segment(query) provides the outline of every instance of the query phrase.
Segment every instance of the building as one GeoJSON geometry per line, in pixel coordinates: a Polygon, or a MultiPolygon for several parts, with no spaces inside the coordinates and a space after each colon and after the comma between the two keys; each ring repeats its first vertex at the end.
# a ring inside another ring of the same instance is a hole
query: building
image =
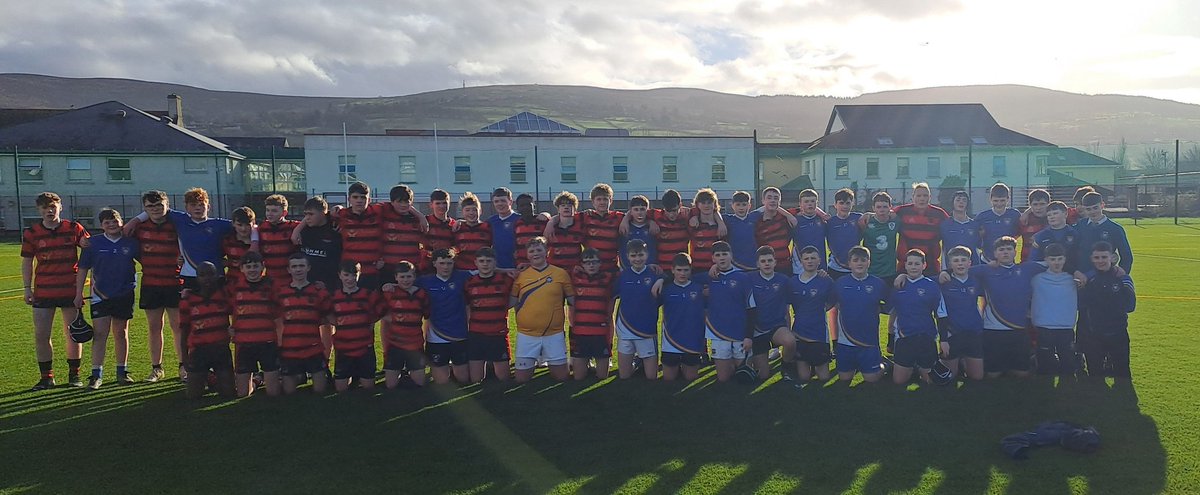
{"type": "Polygon", "coordinates": [[[302,216],[303,204],[308,196],[304,148],[292,146],[286,137],[214,137],[213,139],[225,144],[237,153],[244,156],[239,168],[242,172],[244,189],[236,192],[245,194],[245,204],[251,206],[261,215],[263,211],[263,201],[267,196],[278,193],[287,197],[289,201],[289,215],[296,217],[302,216]]]}

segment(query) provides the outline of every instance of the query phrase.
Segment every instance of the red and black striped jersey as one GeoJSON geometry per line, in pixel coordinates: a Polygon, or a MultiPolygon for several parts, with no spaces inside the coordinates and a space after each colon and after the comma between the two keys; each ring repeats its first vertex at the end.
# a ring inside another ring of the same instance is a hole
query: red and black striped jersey
{"type": "Polygon", "coordinates": [[[618,211],[610,211],[603,214],[592,208],[583,212],[581,216],[584,230],[584,246],[595,249],[599,252],[603,271],[616,271],[620,248],[620,240],[619,227],[626,213],[618,211]]]}
{"type": "Polygon", "coordinates": [[[219,290],[215,291],[209,296],[205,297],[198,291],[189,290],[179,303],[179,313],[181,326],[186,334],[187,345],[189,350],[193,350],[202,345],[228,343],[230,338],[229,333],[231,312],[229,303],[223,291],[219,290]]]}
{"type": "Polygon", "coordinates": [[[755,241],[758,246],[770,246],[774,251],[777,264],[777,270],[785,266],[790,267],[790,242],[792,238],[792,228],[790,223],[784,215],[777,213],[769,219],[764,214],[754,226],[755,232],[755,241]]]}
{"type": "Polygon", "coordinates": [[[75,281],[78,268],[79,246],[82,240],[90,236],[81,224],[70,220],[63,220],[54,229],[46,228],[40,220],[23,231],[20,255],[24,258],[33,258],[35,262],[33,277],[33,294],[35,298],[45,299],[73,298],[75,294],[75,281]]]}
{"type": "Polygon", "coordinates": [[[320,356],[323,352],[319,328],[325,321],[331,310],[330,296],[328,291],[311,283],[301,288],[290,285],[277,286],[274,304],[278,307],[278,316],[282,321],[282,340],[278,343],[281,358],[290,359],[304,359],[320,356]]]}
{"type": "Polygon", "coordinates": [[[431,272],[433,268],[431,256],[433,252],[439,249],[449,248],[454,246],[454,235],[453,228],[456,222],[454,219],[449,217],[444,221],[438,219],[433,214],[426,215],[428,226],[423,245],[424,251],[422,272],[431,272]]]}
{"type": "Polygon", "coordinates": [[[920,249],[927,254],[928,271],[933,272],[940,270],[940,226],[942,221],[949,217],[947,213],[939,207],[930,205],[920,211],[911,203],[896,207],[894,211],[897,217],[899,232],[899,239],[896,252],[899,270],[902,271],[906,252],[911,249],[920,249]]]}
{"type": "Polygon", "coordinates": [[[466,283],[465,289],[468,303],[469,316],[468,321],[468,329],[470,333],[493,335],[507,335],[509,331],[508,316],[508,304],[513,282],[512,278],[503,274],[493,273],[491,277],[472,276],[466,283]]]}
{"type": "Polygon", "coordinates": [[[179,260],[180,256],[177,232],[173,222],[168,219],[164,218],[162,223],[156,223],[150,220],[138,223],[134,232],[134,237],[138,240],[141,251],[140,261],[142,273],[141,282],[143,286],[162,287],[176,287],[181,285],[179,260]]]}
{"type": "Polygon", "coordinates": [[[266,277],[254,283],[243,278],[228,282],[224,289],[232,317],[233,341],[237,344],[275,342],[277,338],[275,320],[277,316],[277,308],[274,303],[275,282],[266,277]]]}
{"type": "Polygon", "coordinates": [[[583,226],[580,220],[580,214],[576,214],[571,225],[563,227],[558,223],[554,223],[554,238],[548,245],[548,259],[549,263],[564,269],[569,273],[581,262],[582,245],[584,238],[583,226]]]}
{"type": "Polygon", "coordinates": [[[386,309],[380,294],[376,291],[360,287],[348,294],[344,289],[335,290],[332,295],[331,309],[334,318],[335,332],[333,336],[333,344],[339,356],[358,357],[373,351],[374,337],[374,326],[386,309]]]}
{"type": "Polygon", "coordinates": [[[674,220],[668,218],[667,213],[661,209],[654,209],[651,213],[651,219],[659,226],[659,232],[656,237],[657,247],[657,260],[651,260],[666,269],[672,265],[675,255],[681,252],[687,252],[689,246],[688,217],[681,208],[674,220]]]}
{"type": "Polygon", "coordinates": [[[572,283],[575,289],[575,299],[571,321],[571,334],[576,335],[599,335],[606,336],[610,334],[612,326],[613,281],[616,273],[608,271],[601,271],[595,274],[576,272],[572,274],[572,283]]]}
{"type": "Polygon", "coordinates": [[[475,260],[477,251],[481,248],[492,245],[492,233],[490,224],[486,222],[480,222],[474,225],[470,225],[466,221],[457,220],[458,229],[454,234],[454,243],[459,251],[456,257],[456,268],[462,270],[475,270],[475,260]]]}
{"type": "Polygon", "coordinates": [[[690,248],[691,252],[693,270],[706,271],[712,266],[712,244],[721,239],[719,235],[719,225],[714,221],[710,223],[701,220],[697,216],[697,227],[689,227],[690,248]]]}
{"type": "Polygon", "coordinates": [[[284,220],[273,223],[263,221],[258,226],[260,252],[263,257],[267,276],[279,280],[286,280],[290,279],[287,269],[289,256],[298,250],[298,246],[292,242],[291,235],[300,222],[293,220],[284,220]]]}
{"type": "Polygon", "coordinates": [[[516,266],[528,265],[528,255],[525,248],[532,239],[543,235],[547,221],[534,216],[531,220],[522,217],[517,220],[514,226],[515,248],[514,255],[516,266]]]}
{"type": "Polygon", "coordinates": [[[424,234],[421,229],[421,223],[418,216],[419,212],[412,208],[409,213],[401,214],[390,204],[383,204],[381,208],[381,225],[383,240],[382,258],[387,265],[393,266],[402,261],[408,261],[419,267],[421,260],[421,244],[424,239],[424,234]]]}
{"type": "Polygon", "coordinates": [[[1034,237],[1040,231],[1048,227],[1048,222],[1045,216],[1039,217],[1031,213],[1024,215],[1019,223],[1018,230],[1021,236],[1021,253],[1020,262],[1030,261],[1038,251],[1034,237]]]}
{"type": "Polygon", "coordinates": [[[382,339],[386,348],[395,348],[407,350],[422,350],[425,340],[423,332],[423,319],[429,318],[430,304],[428,295],[423,289],[415,288],[411,292],[397,287],[394,291],[384,293],[385,309],[388,313],[388,325],[384,327],[382,339]]]}
{"type": "Polygon", "coordinates": [[[233,281],[240,280],[244,278],[240,269],[241,260],[245,253],[249,251],[251,245],[240,240],[233,233],[222,239],[222,248],[225,264],[225,274],[228,281],[233,281]]]}
{"type": "Polygon", "coordinates": [[[375,261],[379,259],[382,247],[381,211],[383,204],[369,204],[362,213],[354,213],[351,208],[343,208],[338,211],[336,217],[336,227],[342,238],[342,259],[358,262],[361,266],[362,274],[369,275],[376,273],[375,261]]]}

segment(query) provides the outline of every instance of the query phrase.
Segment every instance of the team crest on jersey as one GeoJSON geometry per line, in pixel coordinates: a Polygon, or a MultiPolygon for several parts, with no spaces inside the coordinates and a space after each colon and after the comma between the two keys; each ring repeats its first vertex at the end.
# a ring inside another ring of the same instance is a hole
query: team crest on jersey
{"type": "Polygon", "coordinates": [[[738,284],[739,283],[735,280],[727,280],[726,285],[732,288],[736,288],[738,284]]]}
{"type": "Polygon", "coordinates": [[[644,278],[641,283],[645,285],[651,285],[652,283],[652,279],[648,277],[646,278],[644,278]]]}
{"type": "Polygon", "coordinates": [[[813,288],[808,291],[810,297],[816,297],[818,294],[818,289],[813,288]]]}
{"type": "Polygon", "coordinates": [[[887,224],[887,228],[890,230],[895,230],[896,228],[896,224],[893,220],[893,222],[888,222],[887,224]]]}
{"type": "Polygon", "coordinates": [[[774,291],[778,291],[780,288],[780,284],[776,283],[775,283],[771,285],[771,289],[774,291]]]}
{"type": "Polygon", "coordinates": [[[206,226],[204,229],[205,233],[209,235],[215,234],[214,233],[214,231],[211,226],[206,226]]]}
{"type": "Polygon", "coordinates": [[[447,285],[448,290],[455,290],[455,283],[453,282],[449,282],[447,285]]]}
{"type": "Polygon", "coordinates": [[[1072,235],[1068,235],[1065,239],[1065,242],[1069,244],[1074,243],[1074,238],[1072,235]]]}
{"type": "Polygon", "coordinates": [[[867,293],[873,293],[874,289],[874,286],[870,285],[866,285],[864,288],[867,293]]]}
{"type": "Polygon", "coordinates": [[[127,256],[131,253],[131,249],[128,247],[125,247],[121,248],[121,253],[123,256],[127,256]]]}
{"type": "Polygon", "coordinates": [[[1018,276],[1022,275],[1021,274],[1021,270],[1019,267],[1014,269],[1014,274],[1018,276]]]}
{"type": "Polygon", "coordinates": [[[690,299],[695,300],[698,298],[698,293],[693,291],[694,292],[689,292],[688,295],[690,299]]]}
{"type": "Polygon", "coordinates": [[[1107,240],[1109,237],[1109,232],[1107,231],[1102,231],[1101,234],[1101,238],[1105,240],[1107,240]]]}
{"type": "Polygon", "coordinates": [[[924,296],[926,292],[926,290],[922,288],[918,288],[917,291],[918,296],[924,296]]]}
{"type": "Polygon", "coordinates": [[[967,292],[972,295],[974,295],[976,292],[976,288],[972,286],[973,287],[967,287],[967,292]]]}

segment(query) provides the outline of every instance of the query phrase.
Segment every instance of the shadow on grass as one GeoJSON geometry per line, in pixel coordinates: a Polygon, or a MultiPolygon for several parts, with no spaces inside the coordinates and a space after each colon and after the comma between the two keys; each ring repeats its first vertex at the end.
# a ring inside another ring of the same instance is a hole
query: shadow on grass
{"type": "Polygon", "coordinates": [[[741,493],[834,492],[867,493],[910,491],[918,493],[1040,492],[1157,493],[1165,488],[1166,458],[1155,423],[1139,411],[1135,389],[1087,382],[1056,385],[1049,380],[1007,380],[966,384],[958,388],[818,385],[799,390],[786,383],[773,383],[758,391],[735,384],[707,384],[681,391],[684,385],[640,380],[557,384],[542,376],[523,386],[432,387],[416,391],[360,390],[317,398],[305,389],[295,396],[222,402],[211,397],[189,403],[176,383],[104,388],[98,391],[63,389],[0,398],[0,441],[9,457],[0,468],[0,491],[94,493],[159,491],[303,492],[389,488],[406,493],[674,492],[741,493]],[[1054,418],[1095,425],[1103,435],[1104,449],[1086,456],[1050,447],[1033,452],[1030,461],[1011,461],[999,450],[999,439],[1054,418]]]}

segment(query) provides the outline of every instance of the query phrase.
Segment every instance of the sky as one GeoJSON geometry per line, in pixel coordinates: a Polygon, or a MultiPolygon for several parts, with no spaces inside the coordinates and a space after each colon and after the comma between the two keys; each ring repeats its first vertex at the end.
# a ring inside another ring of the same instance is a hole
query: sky
{"type": "Polygon", "coordinates": [[[0,72],[21,72],[73,77],[117,77],[186,84],[210,89],[321,96],[394,96],[456,87],[498,84],[567,84],[629,89],[693,87],[746,95],[777,94],[851,96],[878,91],[973,84],[1022,84],[1081,93],[1142,95],[1200,104],[1200,2],[1177,0],[979,0],[652,1],[403,1],[230,0],[42,1],[0,0],[0,72]]]}

